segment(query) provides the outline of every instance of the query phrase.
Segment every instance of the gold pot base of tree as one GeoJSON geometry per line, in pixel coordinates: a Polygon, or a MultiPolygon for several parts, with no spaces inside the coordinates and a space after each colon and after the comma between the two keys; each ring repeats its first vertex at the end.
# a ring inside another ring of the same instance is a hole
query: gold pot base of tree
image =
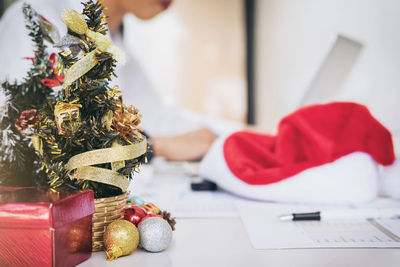
{"type": "Polygon", "coordinates": [[[107,226],[112,222],[121,218],[123,210],[126,204],[126,200],[129,195],[129,191],[125,193],[117,196],[109,197],[105,198],[95,199],[95,213],[93,214],[92,227],[92,252],[100,251],[104,250],[103,241],[103,235],[105,231],[107,226]]]}

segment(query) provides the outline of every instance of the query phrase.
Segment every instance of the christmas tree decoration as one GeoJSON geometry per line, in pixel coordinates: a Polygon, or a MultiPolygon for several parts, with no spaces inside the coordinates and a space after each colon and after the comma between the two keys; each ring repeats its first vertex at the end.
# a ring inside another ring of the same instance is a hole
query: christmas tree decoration
{"type": "Polygon", "coordinates": [[[138,222],[137,226],[140,226],[142,222],[143,222],[148,219],[153,217],[164,218],[160,215],[156,214],[150,214],[152,213],[148,214],[138,222]]]}
{"type": "Polygon", "coordinates": [[[31,138],[31,142],[36,152],[41,156],[43,155],[43,143],[41,139],[36,135],[32,135],[31,138]]]}
{"type": "Polygon", "coordinates": [[[43,16],[41,14],[39,22],[40,28],[43,33],[43,38],[53,44],[59,42],[60,38],[59,33],[56,27],[43,16]]]}
{"type": "Polygon", "coordinates": [[[161,211],[156,205],[151,203],[147,203],[141,198],[137,196],[133,196],[127,199],[126,204],[127,205],[124,209],[123,215],[124,219],[129,221],[138,226],[145,220],[152,217],[158,217],[162,218],[167,221],[173,231],[175,230],[176,220],[171,215],[168,211],[161,211]]]}
{"type": "Polygon", "coordinates": [[[73,57],[76,57],[79,53],[81,50],[79,46],[82,44],[81,41],[81,39],[72,35],[68,34],[66,34],[61,40],[54,45],[56,47],[63,49],[67,47],[69,48],[71,52],[73,57]]]}
{"type": "Polygon", "coordinates": [[[141,205],[141,207],[146,211],[147,215],[143,219],[139,221],[137,225],[139,226],[143,221],[151,217],[158,217],[162,218],[167,221],[173,232],[175,229],[175,227],[176,223],[175,218],[171,217],[171,215],[169,212],[165,211],[161,211],[155,204],[150,203],[146,203],[141,205]]]}
{"type": "MultiPolygon", "coordinates": [[[[132,106],[125,106],[122,101],[122,95],[117,86],[109,86],[118,61],[123,62],[124,53],[106,37],[108,31],[103,10],[102,1],[89,0],[83,4],[83,12],[63,10],[62,18],[68,29],[68,34],[60,40],[55,29],[49,22],[26,5],[24,9],[31,35],[36,45],[35,57],[27,59],[32,61],[33,66],[23,84],[2,84],[8,100],[0,118],[1,153],[0,158],[0,184],[9,177],[18,177],[23,181],[34,174],[46,181],[54,192],[65,192],[72,189],[76,191],[90,189],[94,194],[94,215],[84,213],[85,218],[77,218],[83,213],[71,214],[72,210],[64,210],[68,205],[58,203],[54,208],[62,215],[68,215],[65,220],[74,219],[84,220],[84,226],[74,221],[68,221],[70,227],[59,232],[65,242],[65,251],[72,254],[85,250],[99,251],[105,246],[108,259],[114,259],[132,252],[139,244],[139,232],[136,226],[141,222],[148,224],[144,229],[144,247],[151,251],[161,251],[167,247],[172,237],[171,228],[160,214],[160,209],[153,204],[129,207],[122,214],[128,194],[127,189],[134,174],[139,171],[139,166],[147,161],[146,155],[149,147],[140,127],[141,117],[139,110],[132,106]],[[48,56],[43,43],[45,39],[64,49],[61,53],[48,56]],[[156,218],[163,222],[155,221],[150,224],[146,222],[156,218]],[[56,94],[52,87],[59,87],[60,90],[56,94]],[[92,224],[91,232],[87,231],[89,223],[92,224]],[[120,220],[123,214],[126,220],[120,220]]],[[[50,202],[57,201],[56,195],[45,193],[50,202]]],[[[65,222],[61,223],[51,227],[56,228],[65,222]]]]}
{"type": "Polygon", "coordinates": [[[36,117],[37,111],[36,109],[32,109],[30,110],[26,110],[22,112],[20,116],[14,124],[15,128],[16,128],[21,132],[25,131],[28,127],[32,127],[34,126],[36,122],[36,117]]]}
{"type": "Polygon", "coordinates": [[[139,233],[135,225],[125,220],[116,220],[107,226],[107,228],[104,234],[104,241],[105,251],[107,255],[107,260],[112,260],[117,258],[121,256],[128,255],[138,247],[139,241],[139,233]]]}
{"type": "Polygon", "coordinates": [[[133,196],[131,197],[127,200],[127,204],[134,205],[140,206],[144,204],[145,204],[145,202],[141,197],[137,196],[133,196]]]}
{"type": "Polygon", "coordinates": [[[81,121],[80,114],[80,109],[83,105],[72,103],[73,102],[67,103],[57,102],[57,103],[54,110],[55,121],[58,129],[58,134],[64,134],[65,132],[66,123],[74,129],[77,129],[81,121]]]}
{"type": "MultiPolygon", "coordinates": [[[[97,31],[93,31],[88,25],[83,15],[75,11],[76,10],[69,11],[65,9],[62,14],[62,20],[67,26],[69,30],[79,35],[85,35],[88,39],[94,43],[96,48],[90,52],[81,59],[72,65],[66,73],[64,84],[64,88],[70,86],[71,84],[89,71],[98,63],[96,55],[102,52],[108,52],[118,61],[124,64],[125,60],[125,55],[123,51],[112,43],[101,31],[104,29],[104,24],[102,28],[97,31]]],[[[97,6],[100,7],[101,3],[97,6]]]]}
{"type": "Polygon", "coordinates": [[[172,231],[176,231],[175,230],[176,221],[174,217],[171,217],[171,213],[166,211],[163,211],[159,214],[164,218],[162,219],[166,220],[171,227],[172,231]]]}
{"type": "MultiPolygon", "coordinates": [[[[123,161],[115,161],[111,162],[111,169],[115,171],[117,171],[125,167],[125,161],[121,160],[123,161]]],[[[113,148],[122,146],[118,141],[114,141],[112,145],[113,148]]]]}
{"type": "Polygon", "coordinates": [[[141,206],[141,207],[146,210],[147,214],[160,214],[161,212],[159,208],[154,204],[150,203],[146,203],[141,206]]]}
{"type": "Polygon", "coordinates": [[[138,126],[141,120],[141,116],[136,108],[123,106],[121,93],[116,85],[111,88],[109,84],[114,73],[117,61],[123,61],[124,53],[106,37],[107,29],[101,1],[90,0],[85,2],[82,15],[76,11],[63,10],[62,18],[68,29],[68,34],[61,39],[55,46],[65,48],[59,55],[61,60],[54,72],[58,75],[65,73],[63,87],[55,104],[41,108],[34,131],[37,138],[35,142],[42,152],[40,158],[42,165],[48,176],[50,185],[54,187],[66,186],[77,189],[92,189],[95,193],[95,198],[105,198],[119,195],[125,192],[135,172],[139,171],[139,166],[146,161],[146,154],[148,147],[146,139],[141,133],[142,129],[138,126]]]}
{"type": "Polygon", "coordinates": [[[47,106],[51,107],[54,103],[55,95],[52,88],[41,81],[56,79],[53,66],[56,60],[56,55],[49,56],[47,52],[47,47],[44,41],[46,35],[49,35],[46,27],[51,27],[51,23],[46,20],[42,17],[27,4],[23,4],[23,11],[26,22],[26,27],[34,44],[34,57],[25,57],[32,61],[32,65],[24,79],[20,82],[11,83],[6,81],[1,84],[3,90],[6,97],[6,104],[1,108],[0,121],[0,185],[17,186],[28,186],[46,184],[46,174],[41,169],[41,165],[32,143],[31,144],[32,131],[27,129],[33,126],[37,119],[36,112],[39,112],[42,107],[47,106]]]}
{"type": "Polygon", "coordinates": [[[102,121],[103,127],[104,127],[109,131],[113,130],[111,129],[112,123],[114,112],[111,110],[110,110],[103,116],[102,121]]]}
{"type": "Polygon", "coordinates": [[[54,78],[47,78],[41,79],[41,84],[48,87],[56,87],[61,85],[64,79],[64,77],[60,70],[55,68],[56,58],[56,54],[54,53],[52,53],[49,58],[49,62],[51,63],[53,71],[53,74],[54,78]]]}
{"type": "Polygon", "coordinates": [[[128,195],[128,191],[127,193],[115,196],[114,197],[100,198],[95,199],[95,212],[93,216],[92,239],[92,251],[104,251],[104,246],[103,237],[106,229],[108,225],[114,221],[122,218],[122,212],[125,206],[125,202],[128,195]]]}
{"type": "Polygon", "coordinates": [[[118,61],[123,61],[123,52],[106,37],[108,31],[103,10],[102,1],[88,0],[83,5],[83,12],[63,10],[62,18],[68,29],[68,33],[55,46],[65,49],[59,53],[60,61],[53,70],[53,79],[42,80],[42,84],[53,86],[62,83],[62,88],[54,101],[50,102],[38,109],[38,116],[34,127],[32,141],[39,157],[42,168],[46,173],[51,187],[56,188],[90,189],[94,191],[96,212],[93,217],[92,250],[97,251],[103,248],[103,232],[110,223],[121,218],[129,184],[135,172],[139,172],[139,166],[146,161],[148,146],[145,136],[141,134],[139,125],[141,117],[136,108],[123,106],[121,93],[116,86],[109,86],[118,61]]]}
{"type": "Polygon", "coordinates": [[[138,226],[139,222],[144,218],[148,215],[147,214],[145,210],[142,207],[133,205],[135,206],[132,206],[124,208],[123,214],[123,218],[128,221],[132,223],[136,226],[138,226]]]}
{"type": "Polygon", "coordinates": [[[138,228],[140,237],[140,246],[146,250],[150,252],[159,252],[165,250],[169,245],[172,239],[172,230],[170,226],[164,219],[157,217],[152,217],[143,221],[138,228]]]}
{"type": "Polygon", "coordinates": [[[124,139],[128,140],[132,138],[137,138],[141,136],[141,132],[144,130],[138,126],[141,121],[141,115],[137,112],[140,112],[135,107],[131,106],[128,107],[123,105],[122,109],[115,110],[114,116],[112,120],[112,125],[120,134],[124,139]]]}

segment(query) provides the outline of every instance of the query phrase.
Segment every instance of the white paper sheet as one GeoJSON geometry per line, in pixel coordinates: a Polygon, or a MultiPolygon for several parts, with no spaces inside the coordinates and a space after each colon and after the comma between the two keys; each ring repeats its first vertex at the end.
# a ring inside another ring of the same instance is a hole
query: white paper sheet
{"type": "Polygon", "coordinates": [[[242,221],[254,248],[259,249],[278,249],[301,248],[364,248],[368,247],[379,248],[400,248],[400,219],[391,219],[370,221],[361,219],[326,221],[301,221],[295,222],[291,221],[283,222],[278,219],[278,216],[286,213],[314,211],[324,209],[329,209],[329,207],[310,207],[291,205],[285,205],[265,203],[255,203],[238,201],[237,206],[242,221]]]}

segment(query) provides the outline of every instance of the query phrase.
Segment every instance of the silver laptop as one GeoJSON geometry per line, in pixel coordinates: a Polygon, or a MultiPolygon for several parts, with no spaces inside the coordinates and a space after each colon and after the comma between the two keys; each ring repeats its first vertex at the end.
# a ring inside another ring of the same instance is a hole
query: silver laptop
{"type": "Polygon", "coordinates": [[[317,103],[320,103],[332,99],[337,93],[343,83],[350,73],[354,64],[359,56],[363,46],[361,43],[340,35],[338,35],[325,59],[323,60],[322,64],[304,95],[301,101],[300,106],[317,103]]]}

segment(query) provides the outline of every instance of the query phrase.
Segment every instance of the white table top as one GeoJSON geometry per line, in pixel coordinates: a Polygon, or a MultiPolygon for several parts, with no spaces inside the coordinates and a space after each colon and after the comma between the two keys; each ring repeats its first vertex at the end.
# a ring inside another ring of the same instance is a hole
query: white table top
{"type": "MultiPolygon", "coordinates": [[[[307,267],[314,266],[335,267],[358,266],[367,267],[371,266],[400,267],[400,249],[378,249],[374,248],[360,249],[292,249],[258,250],[253,248],[239,215],[222,218],[215,218],[211,217],[205,218],[187,218],[194,215],[190,213],[185,215],[173,210],[171,199],[181,199],[179,204],[189,204],[197,214],[202,212],[195,203],[206,203],[210,201],[207,197],[194,200],[190,196],[190,178],[174,174],[167,176],[158,174],[152,169],[144,168],[136,179],[130,190],[137,195],[146,195],[146,200],[153,201],[161,208],[171,211],[173,216],[178,216],[176,229],[173,233],[173,241],[165,251],[158,253],[147,252],[142,249],[137,249],[130,255],[111,261],[107,261],[105,252],[99,252],[93,253],[92,257],[78,266],[83,267],[119,266],[156,267],[191,267],[226,266],[230,267],[277,266],[286,266],[307,267]],[[185,198],[181,198],[184,194],[185,198]]],[[[230,206],[219,206],[228,210],[230,206]]],[[[233,202],[229,198],[228,203],[233,202]]]]}
{"type": "Polygon", "coordinates": [[[294,266],[298,267],[305,266],[322,266],[327,267],[332,266],[361,266],[365,267],[374,266],[396,267],[400,266],[400,249],[302,249],[280,250],[258,250],[254,249],[239,218],[231,218],[227,219],[178,219],[177,229],[174,233],[173,240],[168,249],[159,253],[150,253],[138,248],[131,255],[107,262],[105,252],[97,252],[88,260],[79,265],[80,267],[121,266],[136,266],[145,267],[149,266],[182,267],[190,266],[194,267],[217,266],[228,266],[233,267],[238,266],[294,266]]]}

